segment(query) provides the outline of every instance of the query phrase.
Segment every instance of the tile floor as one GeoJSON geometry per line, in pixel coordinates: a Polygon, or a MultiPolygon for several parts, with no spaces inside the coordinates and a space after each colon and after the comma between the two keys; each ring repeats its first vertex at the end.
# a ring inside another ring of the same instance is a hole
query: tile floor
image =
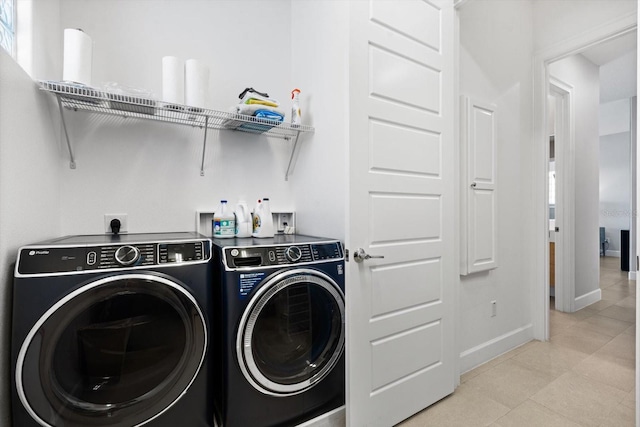
{"type": "Polygon", "coordinates": [[[572,314],[550,310],[550,342],[532,341],[462,375],[461,384],[452,395],[401,423],[397,427],[467,427],[480,426],[503,427],[572,427],[589,426],[616,427],[635,426],[635,281],[628,281],[626,272],[620,272],[619,258],[607,257],[601,259],[600,286],[602,290],[602,300],[572,314]]]}

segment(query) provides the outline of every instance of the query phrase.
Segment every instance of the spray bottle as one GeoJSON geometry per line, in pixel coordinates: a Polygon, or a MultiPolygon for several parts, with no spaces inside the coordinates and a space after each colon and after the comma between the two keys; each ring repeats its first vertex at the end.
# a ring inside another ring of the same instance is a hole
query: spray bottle
{"type": "Polygon", "coordinates": [[[292,126],[297,126],[301,125],[301,113],[299,103],[299,97],[300,89],[296,88],[291,92],[292,97],[291,122],[292,126]]]}

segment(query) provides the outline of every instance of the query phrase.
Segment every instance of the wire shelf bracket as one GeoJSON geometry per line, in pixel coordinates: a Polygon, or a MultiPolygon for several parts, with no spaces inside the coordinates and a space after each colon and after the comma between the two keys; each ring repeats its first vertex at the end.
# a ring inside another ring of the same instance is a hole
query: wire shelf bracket
{"type": "Polygon", "coordinates": [[[158,121],[203,128],[204,132],[200,175],[205,176],[205,158],[208,129],[237,131],[274,137],[289,141],[293,140],[293,145],[285,176],[286,181],[290,176],[294,158],[301,133],[310,133],[316,131],[312,126],[298,125],[234,113],[168,103],[156,100],[101,91],[87,86],[67,82],[39,81],[40,88],[56,96],[64,133],[70,158],[70,169],[76,169],[76,163],[65,119],[64,108],[75,111],[82,110],[101,114],[116,115],[124,117],[158,121]]]}

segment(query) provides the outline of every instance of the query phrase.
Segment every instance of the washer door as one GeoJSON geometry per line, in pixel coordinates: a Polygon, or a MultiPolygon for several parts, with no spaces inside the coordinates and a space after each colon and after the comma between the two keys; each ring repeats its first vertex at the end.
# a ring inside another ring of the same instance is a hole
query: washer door
{"type": "Polygon", "coordinates": [[[16,370],[16,385],[22,403],[34,419],[44,426],[140,426],[156,417],[173,405],[193,382],[203,362],[207,346],[207,332],[204,317],[193,296],[179,283],[166,277],[153,274],[127,274],[114,276],[91,282],[75,290],[57,303],[42,316],[29,333],[19,352],[16,370]]]}
{"type": "Polygon", "coordinates": [[[327,375],[337,363],[344,349],[344,294],[329,276],[314,270],[299,269],[285,272],[269,277],[252,299],[241,320],[237,340],[237,355],[240,367],[246,379],[258,390],[266,394],[282,396],[296,394],[310,388],[327,375]]]}

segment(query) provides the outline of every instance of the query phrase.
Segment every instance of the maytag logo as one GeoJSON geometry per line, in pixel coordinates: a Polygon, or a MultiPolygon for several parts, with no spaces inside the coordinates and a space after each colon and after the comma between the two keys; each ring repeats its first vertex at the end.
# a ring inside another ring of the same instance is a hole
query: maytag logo
{"type": "Polygon", "coordinates": [[[39,251],[31,250],[29,253],[30,256],[37,255],[48,255],[49,253],[49,251],[47,250],[41,250],[39,251]]]}

